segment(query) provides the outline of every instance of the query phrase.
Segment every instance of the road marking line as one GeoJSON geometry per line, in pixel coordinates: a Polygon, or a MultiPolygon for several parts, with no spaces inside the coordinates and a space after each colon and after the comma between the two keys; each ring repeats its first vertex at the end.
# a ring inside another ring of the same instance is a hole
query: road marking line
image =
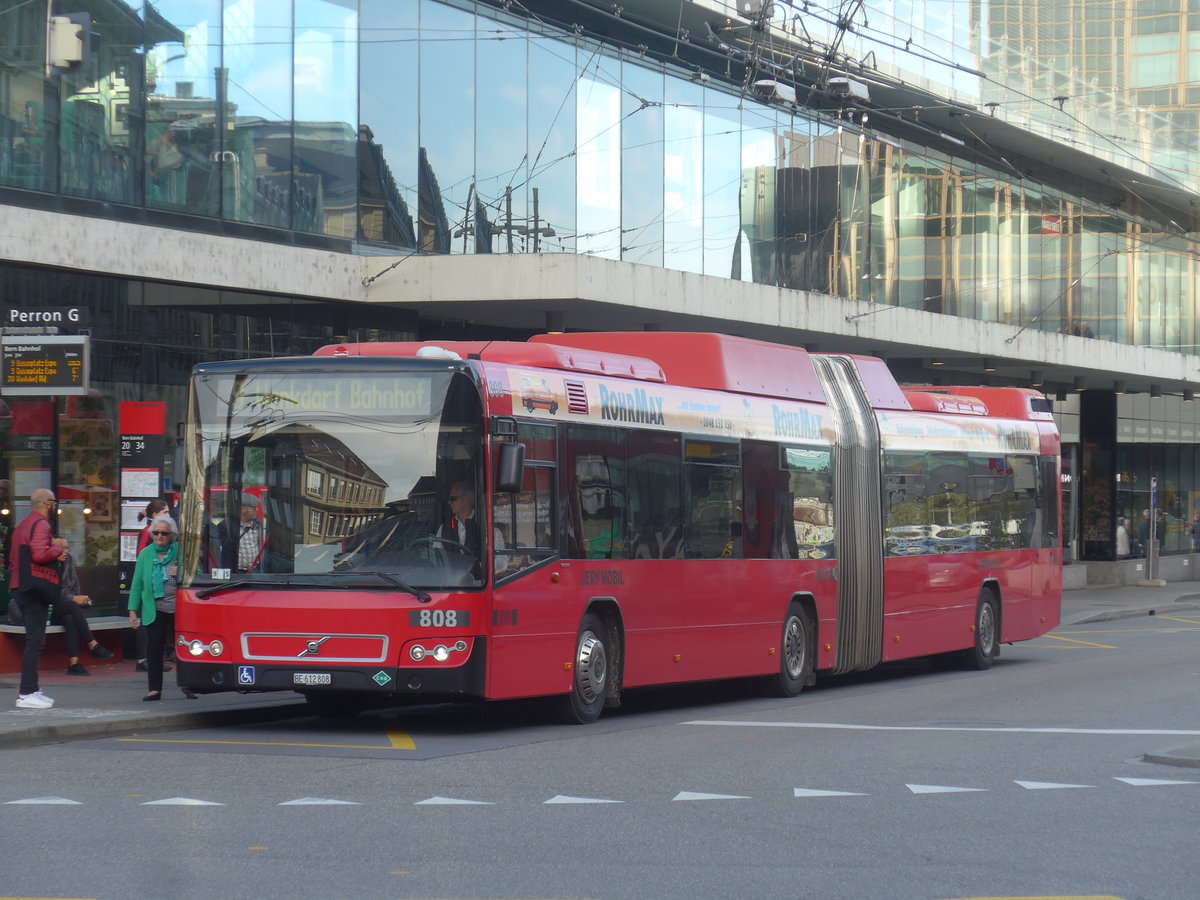
{"type": "Polygon", "coordinates": [[[4,805],[82,805],[80,801],[60,797],[49,796],[45,797],[30,798],[10,801],[6,801],[4,805]]]}
{"type": "Polygon", "coordinates": [[[414,805],[495,805],[491,802],[468,800],[436,796],[424,800],[415,802],[414,805]]]}
{"type": "Polygon", "coordinates": [[[1200,736],[1200,730],[1152,729],[1108,729],[959,726],[897,726],[832,723],[741,721],[703,720],[691,720],[680,724],[714,726],[848,730],[929,732],[965,732],[1096,735],[1125,736],[1200,736]]]}
{"type": "Polygon", "coordinates": [[[797,798],[827,797],[838,796],[869,796],[865,793],[815,789],[795,788],[793,794],[797,798]]]}
{"type": "Polygon", "coordinates": [[[1117,647],[1110,645],[1072,639],[1063,637],[1053,634],[1047,634],[1042,636],[1047,639],[1057,640],[1072,644],[1104,649],[1118,649],[1117,647]]]}
{"type": "Polygon", "coordinates": [[[1070,896],[1062,896],[1014,897],[987,897],[965,898],[954,898],[954,900],[1122,900],[1122,898],[1110,895],[1074,895],[1070,896]]]}
{"type": "Polygon", "coordinates": [[[671,800],[676,801],[719,800],[753,799],[743,795],[730,795],[700,792],[681,791],[671,800]]]}
{"type": "Polygon", "coordinates": [[[579,797],[564,795],[558,795],[545,801],[543,805],[564,804],[607,804],[624,803],[624,801],[607,799],[579,797]]]}
{"type": "Polygon", "coordinates": [[[983,789],[966,787],[911,784],[904,785],[914,794],[935,794],[948,793],[971,792],[986,792],[988,789],[983,789]]]}
{"type": "Polygon", "coordinates": [[[415,747],[388,747],[377,745],[353,745],[331,744],[288,742],[266,742],[178,739],[121,738],[117,741],[132,742],[182,744],[276,747],[289,747],[331,749],[353,749],[374,750],[397,749],[415,749],[415,747]]]}
{"type": "Polygon", "coordinates": [[[1131,786],[1155,786],[1172,785],[1195,784],[1200,783],[1195,781],[1173,780],[1141,778],[1119,777],[1115,777],[1115,779],[1131,786]]]}
{"type": "Polygon", "coordinates": [[[1090,785],[1063,783],[1053,783],[1029,781],[1023,781],[1017,780],[1016,784],[1030,790],[1070,789],[1086,788],[1095,787],[1090,785]]]}
{"type": "Polygon", "coordinates": [[[1168,616],[1159,615],[1155,618],[1171,621],[1181,622],[1185,624],[1200,625],[1200,621],[1168,616]]]}

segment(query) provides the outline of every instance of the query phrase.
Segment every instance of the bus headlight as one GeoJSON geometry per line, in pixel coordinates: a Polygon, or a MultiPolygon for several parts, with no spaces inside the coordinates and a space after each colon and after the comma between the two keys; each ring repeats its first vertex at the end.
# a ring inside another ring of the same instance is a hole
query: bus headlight
{"type": "Polygon", "coordinates": [[[469,648],[468,641],[460,639],[452,644],[437,644],[430,649],[417,642],[409,647],[408,654],[412,662],[421,662],[431,657],[433,661],[444,663],[450,661],[453,654],[458,653],[466,653],[469,648]]]}
{"type": "Polygon", "coordinates": [[[206,636],[204,638],[190,637],[180,633],[175,639],[178,655],[182,657],[185,653],[192,657],[200,657],[206,654],[216,659],[224,655],[224,643],[222,639],[206,636]]]}

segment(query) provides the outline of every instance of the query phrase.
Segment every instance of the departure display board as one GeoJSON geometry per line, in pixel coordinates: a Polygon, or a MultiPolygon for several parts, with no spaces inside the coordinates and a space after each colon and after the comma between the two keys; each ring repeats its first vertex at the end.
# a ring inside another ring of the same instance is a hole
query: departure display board
{"type": "Polygon", "coordinates": [[[51,396],[84,395],[88,391],[90,374],[88,337],[84,335],[32,336],[4,336],[0,341],[3,356],[0,372],[0,394],[16,396],[51,396]]]}

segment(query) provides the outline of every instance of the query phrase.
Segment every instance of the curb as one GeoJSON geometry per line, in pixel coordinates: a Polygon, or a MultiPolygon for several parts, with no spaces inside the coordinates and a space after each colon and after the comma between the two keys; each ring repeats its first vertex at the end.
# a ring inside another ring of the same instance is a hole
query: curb
{"type": "Polygon", "coordinates": [[[1192,768],[1200,768],[1200,747],[1186,747],[1175,750],[1144,753],[1142,759],[1146,762],[1179,767],[1192,768]]]}
{"type": "Polygon", "coordinates": [[[82,738],[97,738],[166,731],[182,727],[209,725],[231,725],[287,719],[311,714],[304,702],[283,704],[271,703],[245,705],[237,707],[174,713],[148,714],[131,713],[121,718],[80,719],[4,730],[0,727],[0,742],[6,747],[29,746],[82,738]]]}
{"type": "Polygon", "coordinates": [[[1161,612],[1179,612],[1200,610],[1200,595],[1188,595],[1188,596],[1156,604],[1150,604],[1139,607],[1129,607],[1086,615],[1081,618],[1062,623],[1066,625],[1080,625],[1111,621],[1142,616],[1154,616],[1161,612]]]}

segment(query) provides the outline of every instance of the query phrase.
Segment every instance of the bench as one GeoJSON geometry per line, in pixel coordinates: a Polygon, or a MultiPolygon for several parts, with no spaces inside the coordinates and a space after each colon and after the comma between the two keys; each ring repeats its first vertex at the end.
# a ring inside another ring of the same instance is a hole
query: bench
{"type": "MultiPolygon", "coordinates": [[[[19,671],[23,654],[25,627],[10,624],[5,620],[0,620],[0,673],[14,673],[19,671]]],[[[97,639],[115,654],[116,660],[121,658],[122,641],[102,640],[101,633],[118,631],[129,628],[129,620],[127,616],[97,616],[88,619],[88,624],[97,639]]],[[[58,656],[65,662],[65,649],[60,639],[53,642],[52,648],[51,636],[63,634],[64,628],[60,625],[46,625],[47,644],[43,654],[43,658],[51,657],[51,665],[58,665],[58,656]]]]}
{"type": "MultiPolygon", "coordinates": [[[[125,628],[129,627],[129,616],[99,616],[88,619],[88,625],[92,632],[125,628]]],[[[4,620],[0,625],[0,633],[14,634],[23,636],[25,632],[25,626],[13,625],[4,620]]],[[[47,625],[45,632],[47,635],[64,633],[64,627],[60,625],[47,625]]]]}

